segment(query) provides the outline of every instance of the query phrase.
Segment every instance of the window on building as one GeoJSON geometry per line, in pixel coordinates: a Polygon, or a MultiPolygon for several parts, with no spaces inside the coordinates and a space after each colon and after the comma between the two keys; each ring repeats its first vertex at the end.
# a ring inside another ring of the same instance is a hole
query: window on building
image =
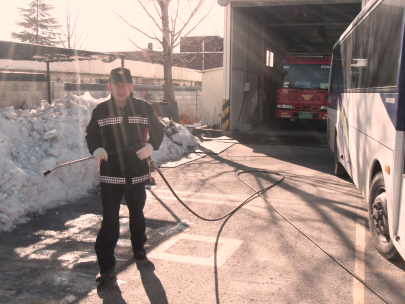
{"type": "Polygon", "coordinates": [[[274,53],[270,51],[272,50],[267,49],[266,54],[266,66],[269,67],[273,67],[274,63],[274,53]]]}

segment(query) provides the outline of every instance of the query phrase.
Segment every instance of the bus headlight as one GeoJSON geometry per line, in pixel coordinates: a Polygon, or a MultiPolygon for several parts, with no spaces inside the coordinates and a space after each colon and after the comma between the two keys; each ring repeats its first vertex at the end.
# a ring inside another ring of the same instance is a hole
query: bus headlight
{"type": "Polygon", "coordinates": [[[321,106],[320,110],[323,111],[327,111],[327,106],[321,106]]]}
{"type": "Polygon", "coordinates": [[[292,109],[293,108],[292,105],[282,104],[277,104],[277,108],[284,109],[292,109]]]}

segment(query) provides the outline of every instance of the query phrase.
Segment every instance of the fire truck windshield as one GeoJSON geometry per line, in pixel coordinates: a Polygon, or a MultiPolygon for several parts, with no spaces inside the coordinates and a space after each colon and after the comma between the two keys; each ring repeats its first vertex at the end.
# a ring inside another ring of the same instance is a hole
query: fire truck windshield
{"type": "Polygon", "coordinates": [[[329,81],[329,74],[330,66],[325,64],[287,64],[283,66],[283,73],[284,77],[283,82],[283,87],[286,88],[311,89],[320,89],[327,90],[329,81]]]}

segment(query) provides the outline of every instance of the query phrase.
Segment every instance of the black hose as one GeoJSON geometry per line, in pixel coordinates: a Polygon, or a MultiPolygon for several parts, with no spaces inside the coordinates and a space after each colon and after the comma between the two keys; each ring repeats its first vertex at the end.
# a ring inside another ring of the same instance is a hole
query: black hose
{"type": "MultiPolygon", "coordinates": [[[[287,218],[270,203],[263,195],[264,193],[284,180],[284,176],[280,173],[271,171],[258,169],[259,170],[243,171],[238,173],[237,176],[241,181],[255,192],[243,202],[233,210],[222,217],[216,218],[211,219],[202,217],[185,204],[178,196],[153,160],[154,159],[150,159],[151,163],[158,173],[162,178],[172,193],[181,204],[189,211],[194,215],[202,220],[207,221],[218,221],[228,217],[236,212],[254,198],[259,196],[278,214],[298,231],[345,270],[360,282],[384,302],[389,303],[386,299],[377,292],[362,279],[344,265],[336,258],[332,254],[327,251],[309,236],[299,228],[287,218]],[[257,190],[252,187],[239,176],[246,173],[257,173],[259,172],[268,173],[277,175],[281,177],[280,179],[270,186],[260,190],[257,190]]],[[[84,158],[62,164],[52,169],[42,172],[45,176],[47,175],[57,168],[90,159],[94,158],[94,156],[84,158]]],[[[114,151],[113,154],[118,153],[114,151]]]]}
{"type": "Polygon", "coordinates": [[[261,197],[262,197],[269,206],[278,214],[298,231],[309,240],[322,251],[351,275],[354,277],[372,292],[383,301],[386,303],[390,303],[386,299],[377,292],[362,279],[344,265],[336,258],[330,253],[326,250],[314,240],[299,228],[287,218],[270,203],[266,198],[262,196],[261,192],[256,190],[247,183],[242,179],[239,176],[240,175],[245,173],[249,173],[256,172],[258,171],[244,171],[239,173],[238,172],[238,178],[246,185],[254,191],[261,197]]]}
{"type": "Polygon", "coordinates": [[[183,202],[178,196],[173,189],[160,170],[153,160],[151,158],[151,162],[154,167],[158,173],[162,178],[168,187],[169,189],[179,202],[189,211],[194,215],[200,219],[206,221],[218,221],[223,219],[233,214],[249,202],[255,197],[264,193],[281,182],[284,178],[280,173],[263,170],[259,170],[253,172],[261,172],[272,173],[281,176],[281,179],[279,180],[275,183],[268,187],[256,192],[239,205],[233,210],[225,215],[218,218],[205,218],[201,216],[194,211],[183,202]]]}
{"type": "Polygon", "coordinates": [[[278,214],[298,231],[309,240],[322,251],[327,255],[335,262],[360,282],[384,302],[389,303],[388,301],[370,286],[366,282],[340,262],[339,260],[326,250],[308,235],[299,228],[286,217],[271,204],[263,195],[267,191],[271,188],[275,186],[279,183],[284,180],[284,176],[280,173],[271,171],[258,169],[259,170],[244,171],[237,173],[238,178],[246,185],[256,193],[253,194],[232,211],[225,215],[219,218],[211,219],[205,218],[199,215],[195,212],[182,201],[175,192],[170,185],[158,167],[151,158],[151,163],[158,173],[162,178],[172,193],[181,204],[194,215],[200,219],[207,221],[218,221],[228,217],[233,214],[241,208],[255,197],[259,196],[278,214]],[[269,173],[272,174],[279,175],[281,178],[272,185],[261,190],[256,190],[242,179],[240,175],[248,173],[257,173],[259,172],[269,173]]]}

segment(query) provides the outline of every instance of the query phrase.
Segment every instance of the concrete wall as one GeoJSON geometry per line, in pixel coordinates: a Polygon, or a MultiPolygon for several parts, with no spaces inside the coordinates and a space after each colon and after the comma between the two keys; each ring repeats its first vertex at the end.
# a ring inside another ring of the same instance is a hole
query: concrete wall
{"type": "Polygon", "coordinates": [[[22,108],[25,102],[32,103],[38,103],[40,100],[47,99],[47,82],[20,81],[0,81],[0,107],[2,108],[12,106],[15,108],[22,108]]]}
{"type": "MultiPolygon", "coordinates": [[[[47,82],[43,81],[0,81],[0,108],[12,106],[17,110],[30,105],[36,105],[42,100],[48,101],[48,97],[47,82]]],[[[186,86],[174,86],[179,116],[187,116],[191,121],[196,122],[200,120],[201,102],[201,86],[192,87],[186,86]]],[[[108,85],[102,84],[73,84],[67,83],[51,82],[51,100],[59,99],[70,93],[80,96],[87,92],[94,98],[107,98],[110,94],[108,89],[108,85]]],[[[134,85],[134,97],[157,103],[163,101],[164,92],[162,86],[134,85]]]]}
{"type": "MultiPolygon", "coordinates": [[[[88,61],[50,63],[51,93],[51,100],[58,99],[69,93],[81,95],[88,91],[93,98],[104,98],[110,95],[107,85],[96,83],[100,80],[108,81],[110,69],[121,66],[121,60],[116,60],[111,63],[105,63],[96,60],[88,61]]],[[[9,71],[8,78],[0,78],[0,107],[13,106],[17,109],[23,107],[25,103],[36,104],[42,100],[48,101],[48,92],[46,78],[46,64],[42,62],[28,61],[0,60],[0,72],[9,71]],[[43,78],[26,81],[26,75],[42,73],[43,78]]],[[[173,82],[179,85],[174,87],[179,116],[183,116],[194,122],[200,121],[201,80],[203,75],[198,71],[182,68],[173,67],[173,82]]],[[[134,82],[134,96],[148,101],[163,102],[163,89],[162,85],[164,76],[162,65],[127,60],[124,63],[126,68],[130,69],[134,82]]]]}
{"type": "MultiPolygon", "coordinates": [[[[199,121],[201,116],[200,112],[201,100],[201,86],[196,86],[192,87],[188,86],[175,86],[174,88],[179,114],[179,116],[185,115],[193,121],[199,121]]],[[[63,84],[63,87],[59,86],[59,83],[54,83],[59,91],[55,91],[52,98],[58,99],[64,96],[69,92],[76,95],[81,95],[88,91],[93,98],[104,98],[110,95],[107,85],[97,84],[63,84]]],[[[163,102],[164,96],[163,87],[158,85],[134,85],[133,95],[137,98],[145,100],[152,103],[163,102]]]]}
{"type": "Polygon", "coordinates": [[[218,115],[222,116],[222,111],[223,85],[223,68],[216,68],[218,69],[205,70],[202,75],[201,117],[201,125],[206,125],[211,127],[217,124],[220,124],[220,118],[218,118],[218,115]]]}

